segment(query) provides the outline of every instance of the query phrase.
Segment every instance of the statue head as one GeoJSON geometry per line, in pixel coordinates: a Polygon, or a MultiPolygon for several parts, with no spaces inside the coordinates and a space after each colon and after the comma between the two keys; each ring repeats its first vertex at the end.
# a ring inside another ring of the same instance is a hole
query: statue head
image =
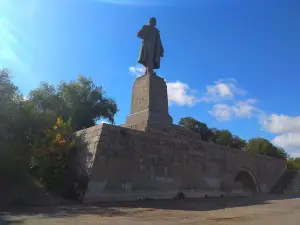
{"type": "Polygon", "coordinates": [[[149,21],[149,24],[152,26],[156,26],[156,18],[155,17],[151,17],[149,21]]]}

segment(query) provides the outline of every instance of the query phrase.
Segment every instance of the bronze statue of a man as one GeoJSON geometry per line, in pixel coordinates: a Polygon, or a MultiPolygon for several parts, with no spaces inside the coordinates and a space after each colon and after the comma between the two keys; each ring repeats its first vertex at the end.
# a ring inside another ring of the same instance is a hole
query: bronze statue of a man
{"type": "Polygon", "coordinates": [[[153,73],[153,69],[159,69],[160,67],[160,57],[163,57],[164,51],[160,36],[160,34],[159,30],[155,27],[156,25],[156,19],[157,18],[154,17],[150,18],[149,25],[144,25],[141,30],[137,33],[137,36],[142,39],[142,41],[138,62],[146,67],[146,73],[152,74],[153,73]]]}

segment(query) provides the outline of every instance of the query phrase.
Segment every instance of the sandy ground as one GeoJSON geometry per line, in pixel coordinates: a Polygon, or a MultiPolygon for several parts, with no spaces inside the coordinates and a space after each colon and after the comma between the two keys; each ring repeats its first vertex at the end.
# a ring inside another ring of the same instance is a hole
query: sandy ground
{"type": "Polygon", "coordinates": [[[81,224],[85,225],[112,224],[132,225],[139,224],[147,225],[154,224],[160,225],[175,224],[179,224],[194,225],[198,224],[205,225],[231,225],[235,224],[244,225],[257,225],[262,224],[266,225],[270,224],[275,225],[300,225],[300,195],[297,196],[285,195],[283,196],[257,196],[253,198],[209,199],[157,201],[126,203],[110,204],[78,205],[71,205],[44,207],[0,209],[0,225],[6,224],[47,225],[59,224],[62,225],[77,225],[81,224]]]}

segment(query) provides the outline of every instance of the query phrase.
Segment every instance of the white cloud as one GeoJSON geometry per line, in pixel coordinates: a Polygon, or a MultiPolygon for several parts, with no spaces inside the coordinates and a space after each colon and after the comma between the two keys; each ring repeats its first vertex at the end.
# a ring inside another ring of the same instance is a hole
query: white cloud
{"type": "Polygon", "coordinates": [[[246,91],[237,87],[237,83],[236,80],[232,79],[227,79],[223,80],[215,81],[215,85],[210,85],[206,86],[206,92],[202,98],[201,99],[202,101],[209,102],[214,102],[233,99],[237,95],[245,95],[246,91]]]}
{"type": "Polygon", "coordinates": [[[255,99],[247,99],[249,100],[241,101],[237,101],[237,103],[234,108],[234,112],[237,117],[242,118],[249,118],[261,112],[262,111],[255,106],[255,105],[257,102],[257,100],[255,99]]]}
{"type": "Polygon", "coordinates": [[[284,148],[293,148],[298,147],[300,153],[300,132],[296,133],[287,133],[280,135],[276,136],[272,141],[274,144],[280,146],[284,148]]]}
{"type": "Polygon", "coordinates": [[[250,118],[256,115],[261,111],[254,104],[258,101],[254,99],[247,99],[249,100],[241,101],[236,101],[235,104],[231,105],[225,104],[218,104],[214,105],[212,110],[208,112],[213,116],[219,121],[226,121],[230,120],[235,117],[238,118],[250,118]]]}
{"type": "Polygon", "coordinates": [[[296,132],[300,132],[300,116],[292,117],[286,115],[282,115],[272,114],[268,116],[261,122],[266,130],[273,133],[283,133],[292,132],[292,133],[296,132]]]}
{"type": "Polygon", "coordinates": [[[265,116],[264,116],[262,121],[261,122],[262,125],[265,130],[269,132],[278,135],[273,138],[272,143],[277,146],[283,147],[284,148],[293,156],[300,156],[300,116],[297,116],[293,117],[286,115],[282,115],[273,114],[265,116]]]}
{"type": "Polygon", "coordinates": [[[168,97],[169,103],[170,105],[175,104],[182,106],[192,106],[196,104],[196,103],[200,101],[197,97],[192,94],[196,91],[194,91],[186,84],[179,81],[175,81],[177,82],[171,82],[167,83],[168,97]]]}
{"type": "Polygon", "coordinates": [[[138,77],[144,75],[146,71],[146,68],[143,66],[139,64],[137,64],[137,65],[129,67],[129,70],[130,74],[136,77],[138,77]]]}
{"type": "Polygon", "coordinates": [[[232,107],[226,104],[217,104],[213,106],[213,108],[209,113],[213,116],[219,121],[227,121],[231,119],[233,115],[233,113],[231,108],[232,107]]]}

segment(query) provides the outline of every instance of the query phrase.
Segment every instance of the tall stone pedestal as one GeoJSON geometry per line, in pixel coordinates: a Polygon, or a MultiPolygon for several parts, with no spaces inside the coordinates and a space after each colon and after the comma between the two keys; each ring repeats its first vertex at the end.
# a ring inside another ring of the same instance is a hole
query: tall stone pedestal
{"type": "Polygon", "coordinates": [[[136,79],[133,87],[132,94],[131,111],[129,116],[127,116],[126,122],[125,126],[131,128],[139,130],[144,130],[148,127],[167,127],[172,126],[173,121],[171,117],[168,112],[168,103],[167,86],[163,78],[160,77],[155,74],[146,74],[136,79]]]}

